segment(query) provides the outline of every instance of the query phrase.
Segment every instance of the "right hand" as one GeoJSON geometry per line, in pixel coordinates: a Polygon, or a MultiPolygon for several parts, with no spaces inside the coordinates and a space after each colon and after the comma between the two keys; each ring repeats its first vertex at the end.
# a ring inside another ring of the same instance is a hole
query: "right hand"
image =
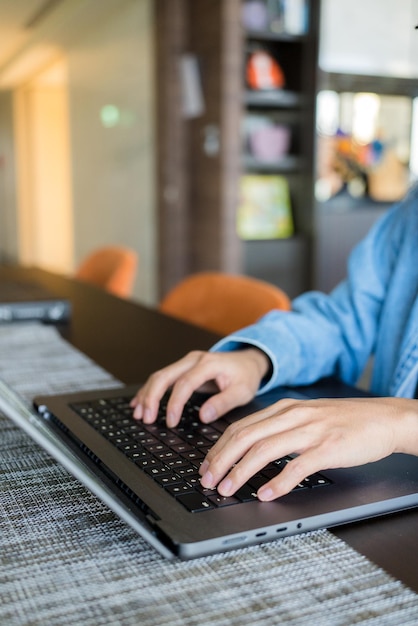
{"type": "Polygon", "coordinates": [[[166,391],[172,387],[167,407],[167,425],[172,428],[178,425],[185,404],[193,393],[208,383],[214,383],[215,391],[201,406],[199,416],[202,422],[209,423],[215,420],[233,408],[246,404],[253,399],[263,378],[267,373],[270,365],[268,357],[259,349],[250,347],[241,350],[230,352],[213,352],[193,351],[174,363],[152,374],[131,401],[134,418],[142,420],[146,423],[152,423],[156,420],[159,404],[166,391]]]}

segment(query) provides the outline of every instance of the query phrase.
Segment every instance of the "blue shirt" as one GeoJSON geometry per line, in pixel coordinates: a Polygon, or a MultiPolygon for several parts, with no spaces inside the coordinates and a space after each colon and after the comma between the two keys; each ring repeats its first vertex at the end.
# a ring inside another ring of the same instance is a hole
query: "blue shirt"
{"type": "Polygon", "coordinates": [[[376,223],[367,236],[351,253],[348,264],[347,278],[329,294],[313,291],[294,299],[291,312],[274,310],[261,318],[258,322],[219,341],[211,350],[228,351],[241,348],[249,344],[258,347],[268,355],[272,364],[272,376],[261,384],[259,394],[281,384],[293,385],[308,384],[326,376],[336,376],[350,385],[357,382],[371,356],[373,360],[371,391],[379,395],[409,397],[414,397],[418,375],[418,187],[416,185],[403,201],[395,205],[376,223]]]}

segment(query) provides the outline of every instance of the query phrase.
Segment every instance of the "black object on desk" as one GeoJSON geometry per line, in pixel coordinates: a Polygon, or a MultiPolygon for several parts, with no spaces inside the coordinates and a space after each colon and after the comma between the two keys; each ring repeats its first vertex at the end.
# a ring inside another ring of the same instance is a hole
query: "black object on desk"
{"type": "Polygon", "coordinates": [[[71,313],[71,306],[68,299],[55,296],[47,289],[39,285],[33,283],[20,280],[1,280],[0,285],[0,323],[6,323],[24,321],[40,321],[50,323],[59,323],[68,321],[71,313]]]}

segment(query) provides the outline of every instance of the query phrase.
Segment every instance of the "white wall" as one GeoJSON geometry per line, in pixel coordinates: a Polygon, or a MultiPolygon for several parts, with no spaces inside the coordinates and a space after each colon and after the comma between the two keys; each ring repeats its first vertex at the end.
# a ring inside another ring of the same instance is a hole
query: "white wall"
{"type": "Polygon", "coordinates": [[[418,77],[418,30],[414,29],[418,22],[418,0],[322,0],[321,9],[320,53],[319,62],[322,69],[329,72],[341,72],[411,78],[418,77]]]}
{"type": "MultiPolygon", "coordinates": [[[[129,246],[138,251],[140,262],[134,297],[146,303],[154,303],[157,291],[156,278],[154,150],[154,113],[155,105],[153,69],[154,53],[153,0],[62,0],[31,35],[14,62],[0,68],[1,88],[11,90],[0,92],[0,255],[24,263],[36,263],[48,268],[58,268],[56,254],[48,252],[48,263],[38,253],[44,249],[44,242],[31,241],[45,230],[29,227],[29,240],[22,241],[22,233],[17,232],[19,202],[16,201],[16,187],[31,197],[27,205],[33,205],[33,185],[20,184],[30,164],[18,154],[17,183],[14,179],[14,147],[19,145],[18,137],[13,137],[12,93],[18,94],[33,87],[45,70],[58,60],[64,62],[68,70],[65,87],[69,114],[68,134],[70,191],[68,200],[72,205],[72,219],[66,221],[75,247],[71,252],[71,272],[86,254],[96,247],[111,243],[129,246]],[[103,108],[109,105],[120,112],[120,118],[102,123],[103,108]],[[47,43],[50,54],[47,66],[36,66],[35,61],[47,43]]],[[[45,203],[39,194],[40,201],[33,210],[36,215],[24,215],[28,224],[40,224],[45,203]]],[[[43,173],[53,170],[55,154],[43,154],[43,173]]]]}
{"type": "Polygon", "coordinates": [[[137,250],[140,256],[139,275],[134,295],[146,302],[153,302],[155,295],[155,274],[156,270],[154,172],[154,124],[152,0],[125,0],[110,18],[98,22],[93,30],[68,51],[68,86],[70,114],[73,190],[73,207],[75,258],[76,263],[93,248],[108,243],[124,244],[137,250]],[[100,117],[113,112],[105,125],[100,117]],[[114,115],[119,110],[119,119],[114,115]]]}

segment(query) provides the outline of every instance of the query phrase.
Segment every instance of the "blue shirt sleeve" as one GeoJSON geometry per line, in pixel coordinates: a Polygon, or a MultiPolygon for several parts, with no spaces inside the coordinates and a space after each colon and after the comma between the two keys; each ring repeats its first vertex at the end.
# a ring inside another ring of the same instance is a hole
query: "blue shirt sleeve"
{"type": "Polygon", "coordinates": [[[263,317],[255,324],[229,336],[213,345],[212,351],[231,351],[250,345],[257,347],[267,354],[272,364],[272,376],[261,384],[259,394],[277,385],[298,385],[309,384],[323,377],[333,375],[352,385],[357,381],[374,349],[382,309],[396,258],[399,241],[402,235],[402,218],[403,204],[392,208],[377,222],[368,235],[351,253],[348,264],[347,279],[339,285],[329,294],[313,291],[294,299],[291,312],[273,310],[263,317]]]}

